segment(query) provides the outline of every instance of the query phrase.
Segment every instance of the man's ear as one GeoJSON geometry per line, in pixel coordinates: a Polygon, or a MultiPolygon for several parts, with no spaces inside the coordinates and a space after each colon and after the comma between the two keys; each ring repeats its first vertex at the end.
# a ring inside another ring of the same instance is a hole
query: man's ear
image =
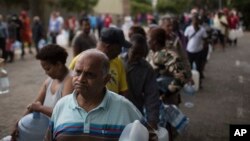
{"type": "Polygon", "coordinates": [[[112,46],[112,44],[105,43],[105,47],[109,49],[109,51],[112,46]]]}

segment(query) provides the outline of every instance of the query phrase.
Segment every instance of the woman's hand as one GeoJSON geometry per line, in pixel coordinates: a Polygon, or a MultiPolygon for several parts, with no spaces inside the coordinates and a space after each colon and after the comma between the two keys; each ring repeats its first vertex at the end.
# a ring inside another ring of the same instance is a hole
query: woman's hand
{"type": "Polygon", "coordinates": [[[34,111],[39,112],[41,111],[42,105],[40,101],[39,101],[32,103],[27,106],[27,108],[30,112],[34,111]]]}

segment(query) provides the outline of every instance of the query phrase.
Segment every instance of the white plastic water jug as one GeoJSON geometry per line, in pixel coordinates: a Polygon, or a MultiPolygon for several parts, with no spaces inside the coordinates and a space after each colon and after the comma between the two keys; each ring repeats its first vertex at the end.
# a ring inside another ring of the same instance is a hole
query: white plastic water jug
{"type": "Polygon", "coordinates": [[[169,134],[167,130],[168,129],[166,129],[162,127],[158,127],[158,130],[156,132],[158,139],[158,141],[169,141],[169,134]]]}
{"type": "Polygon", "coordinates": [[[198,71],[194,69],[190,72],[192,72],[192,78],[194,82],[194,87],[195,91],[198,91],[199,89],[199,83],[200,75],[198,71]]]}
{"type": "Polygon", "coordinates": [[[186,84],[185,84],[183,88],[183,92],[188,95],[194,95],[196,91],[195,89],[195,85],[188,83],[186,84]]]}
{"type": "Polygon", "coordinates": [[[5,94],[9,93],[10,89],[10,85],[9,81],[7,69],[6,71],[3,66],[4,66],[4,59],[2,58],[0,58],[0,96],[1,94],[5,94]]]}
{"type": "Polygon", "coordinates": [[[141,124],[139,120],[135,120],[134,122],[127,125],[124,129],[119,139],[119,141],[148,141],[149,139],[149,133],[146,127],[145,126],[141,124]]]}
{"type": "Polygon", "coordinates": [[[43,141],[44,139],[45,134],[47,130],[49,123],[49,118],[45,115],[41,113],[35,112],[34,112],[27,115],[22,118],[21,119],[18,123],[18,127],[19,133],[18,141],[43,141]]]}

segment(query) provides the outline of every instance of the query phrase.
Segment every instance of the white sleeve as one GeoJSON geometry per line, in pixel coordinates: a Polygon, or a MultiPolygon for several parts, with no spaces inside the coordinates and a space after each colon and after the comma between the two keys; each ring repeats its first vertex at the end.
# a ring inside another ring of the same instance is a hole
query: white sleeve
{"type": "Polygon", "coordinates": [[[206,31],[203,27],[202,32],[202,36],[203,38],[207,38],[208,36],[206,31]]]}
{"type": "Polygon", "coordinates": [[[188,37],[189,28],[188,26],[185,30],[184,35],[186,37],[188,37]]]}

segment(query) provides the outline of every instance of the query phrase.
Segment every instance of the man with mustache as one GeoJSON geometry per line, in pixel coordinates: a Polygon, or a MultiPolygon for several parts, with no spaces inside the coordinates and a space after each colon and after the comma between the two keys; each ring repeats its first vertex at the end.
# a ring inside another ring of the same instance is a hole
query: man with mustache
{"type": "Polygon", "coordinates": [[[108,90],[105,86],[110,79],[109,68],[109,58],[105,54],[100,51],[96,49],[90,49],[81,53],[79,57],[76,62],[73,74],[73,83],[75,90],[72,94],[61,99],[55,107],[52,114],[50,126],[46,136],[46,141],[72,141],[70,140],[79,141],[114,141],[118,140],[125,126],[135,120],[138,120],[142,118],[142,116],[132,103],[129,102],[126,98],[108,90]]]}

